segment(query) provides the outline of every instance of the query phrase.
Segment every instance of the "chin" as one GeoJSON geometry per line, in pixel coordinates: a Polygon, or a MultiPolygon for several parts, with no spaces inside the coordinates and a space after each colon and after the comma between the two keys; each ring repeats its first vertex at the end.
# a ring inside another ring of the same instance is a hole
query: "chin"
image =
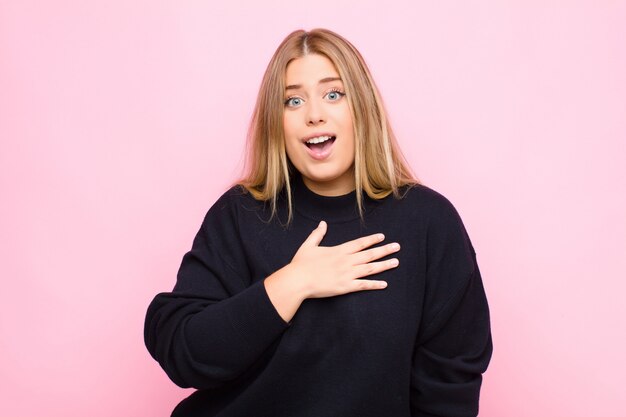
{"type": "Polygon", "coordinates": [[[330,182],[338,179],[342,177],[344,173],[338,172],[333,173],[323,172],[311,172],[303,175],[312,181],[321,182],[330,182]]]}

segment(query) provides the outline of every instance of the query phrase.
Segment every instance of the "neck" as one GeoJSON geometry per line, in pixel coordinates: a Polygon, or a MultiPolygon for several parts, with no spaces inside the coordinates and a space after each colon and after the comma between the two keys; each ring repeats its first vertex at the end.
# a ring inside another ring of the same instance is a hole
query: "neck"
{"type": "Polygon", "coordinates": [[[303,175],[301,175],[303,183],[307,186],[307,188],[318,195],[330,197],[346,195],[352,192],[356,189],[356,185],[354,177],[354,170],[352,167],[338,178],[332,181],[322,182],[316,182],[311,180],[303,175]]]}

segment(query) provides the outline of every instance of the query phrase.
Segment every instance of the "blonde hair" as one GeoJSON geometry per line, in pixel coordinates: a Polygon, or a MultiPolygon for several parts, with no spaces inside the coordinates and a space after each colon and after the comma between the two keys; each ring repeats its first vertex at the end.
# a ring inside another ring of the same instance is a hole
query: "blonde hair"
{"type": "Polygon", "coordinates": [[[286,186],[288,206],[288,224],[293,219],[290,174],[293,165],[286,154],[283,122],[286,66],[293,60],[308,54],[317,54],[327,57],[334,65],[343,81],[354,125],[355,153],[354,169],[358,210],[363,219],[363,190],[371,199],[382,199],[393,193],[394,197],[400,198],[399,187],[409,184],[418,184],[398,146],[387,117],[382,99],[366,64],[360,53],[350,42],[330,30],[318,28],[307,32],[303,30],[294,31],[283,40],[271,59],[263,77],[248,131],[245,172],[244,177],[236,182],[247,190],[258,200],[271,202],[272,217],[276,214],[278,196],[286,186]]]}

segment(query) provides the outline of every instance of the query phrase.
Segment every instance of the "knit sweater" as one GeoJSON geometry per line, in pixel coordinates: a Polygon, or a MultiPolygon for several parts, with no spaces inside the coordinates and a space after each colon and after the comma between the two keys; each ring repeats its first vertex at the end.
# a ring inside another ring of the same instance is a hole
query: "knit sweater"
{"type": "Polygon", "coordinates": [[[359,218],[355,191],[341,196],[321,196],[308,189],[298,173],[293,178],[293,221],[286,227],[287,205],[285,190],[280,195],[277,215],[270,220],[270,203],[256,200],[238,184],[224,193],[208,211],[188,253],[184,255],[173,290],[156,295],[147,310],[144,335],[147,348],[175,384],[198,389],[176,407],[172,416],[259,417],[390,417],[477,416],[481,381],[492,354],[489,310],[473,246],[458,213],[448,199],[425,185],[402,186],[400,200],[391,195],[381,200],[370,199],[364,192],[364,219],[359,218]],[[264,279],[290,262],[297,250],[322,219],[329,225],[320,246],[332,246],[381,231],[386,237],[380,245],[398,241],[402,249],[377,261],[398,257],[400,266],[363,278],[385,280],[389,285],[384,289],[360,291],[332,297],[305,299],[290,322],[283,321],[266,292],[264,279]]]}

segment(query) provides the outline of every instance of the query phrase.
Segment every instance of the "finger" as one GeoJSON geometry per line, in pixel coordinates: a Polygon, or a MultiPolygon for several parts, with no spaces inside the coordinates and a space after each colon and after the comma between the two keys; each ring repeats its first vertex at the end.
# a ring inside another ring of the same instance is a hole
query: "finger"
{"type": "Polygon", "coordinates": [[[351,255],[353,265],[365,264],[381,258],[392,253],[400,251],[400,245],[396,242],[394,242],[389,244],[361,251],[351,255]]]}
{"type": "Polygon", "coordinates": [[[371,280],[357,279],[352,282],[351,287],[351,291],[355,291],[372,290],[382,289],[387,287],[387,282],[379,280],[371,280]]]}
{"type": "Polygon", "coordinates": [[[383,233],[378,233],[363,237],[352,240],[336,246],[336,248],[347,253],[354,253],[359,252],[374,244],[378,243],[385,239],[383,233]]]}
{"type": "Polygon", "coordinates": [[[379,273],[389,269],[397,267],[399,265],[399,261],[396,257],[388,260],[376,262],[371,262],[366,264],[358,265],[354,266],[353,268],[356,278],[367,276],[379,273]]]}
{"type": "Polygon", "coordinates": [[[303,245],[318,246],[322,240],[325,234],[327,229],[327,225],[325,221],[321,221],[316,229],[313,230],[304,242],[303,245]]]}

